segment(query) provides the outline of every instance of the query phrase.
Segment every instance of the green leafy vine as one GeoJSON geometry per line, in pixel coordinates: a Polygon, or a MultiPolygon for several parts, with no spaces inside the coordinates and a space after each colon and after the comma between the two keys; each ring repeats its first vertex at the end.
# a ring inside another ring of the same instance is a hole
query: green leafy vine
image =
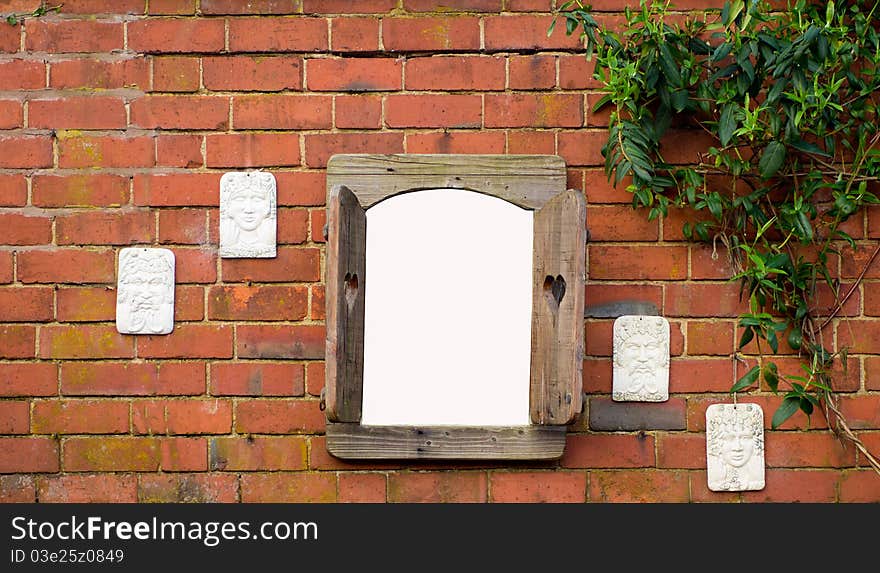
{"type": "Polygon", "coordinates": [[[23,23],[26,18],[38,18],[50,13],[59,11],[63,4],[59,4],[54,6],[49,6],[44,0],[40,5],[40,6],[29,12],[12,13],[5,16],[5,21],[10,25],[15,26],[23,23]]]}
{"type": "Polygon", "coordinates": [[[567,35],[580,35],[605,93],[593,109],[610,108],[608,139],[602,150],[606,175],[616,186],[626,181],[633,207],[647,209],[649,220],[667,216],[671,207],[690,211],[682,231],[689,240],[723,244],[750,309],[737,320],[741,333],[734,360],[746,352],[757,355],[757,364],[733,383],[730,393],[748,390],[761,382],[784,398],[770,421],[774,430],[799,410],[809,417],[819,408],[837,435],[852,442],[879,474],[880,464],[851,430],[839,409],[831,374],[837,365],[845,374],[848,348],[837,348],[830,326],[880,252],[879,244],[853,284],[842,284],[836,272],[837,258],[858,247],[846,224],[862,217],[865,206],[880,202],[874,192],[880,173],[880,44],[878,0],[836,2],[791,1],[787,9],[774,11],[768,1],[727,0],[722,9],[687,13],[675,12],[671,2],[641,0],[638,10],[627,8],[621,32],[602,26],[589,5],[573,0],[561,5],[547,35],[563,20],[567,35]],[[672,137],[708,137],[705,152],[688,165],[666,159],[672,137]],[[766,353],[778,354],[783,343],[800,357],[800,371],[784,373],[766,353]],[[822,294],[834,300],[830,307],[819,303],[822,294]]]}

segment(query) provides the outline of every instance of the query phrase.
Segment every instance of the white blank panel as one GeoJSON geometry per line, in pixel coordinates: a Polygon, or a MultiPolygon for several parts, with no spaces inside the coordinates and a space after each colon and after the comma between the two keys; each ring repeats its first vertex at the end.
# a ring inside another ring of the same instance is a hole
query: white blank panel
{"type": "Polygon", "coordinates": [[[436,189],[396,195],[367,209],[363,394],[362,425],[425,425],[512,426],[529,424],[533,234],[534,213],[495,197],[464,190],[436,189]]]}

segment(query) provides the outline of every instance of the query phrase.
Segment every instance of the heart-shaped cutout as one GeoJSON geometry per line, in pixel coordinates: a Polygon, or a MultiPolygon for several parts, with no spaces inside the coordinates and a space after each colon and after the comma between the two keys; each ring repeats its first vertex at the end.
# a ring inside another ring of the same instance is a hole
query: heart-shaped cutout
{"type": "Polygon", "coordinates": [[[347,273],[344,280],[344,296],[349,309],[352,309],[356,300],[358,292],[358,278],[357,274],[347,273]]]}
{"type": "Polygon", "coordinates": [[[554,311],[558,309],[564,297],[566,290],[566,283],[564,279],[561,275],[557,275],[554,279],[553,275],[548,275],[545,279],[543,288],[549,304],[554,311]]]}

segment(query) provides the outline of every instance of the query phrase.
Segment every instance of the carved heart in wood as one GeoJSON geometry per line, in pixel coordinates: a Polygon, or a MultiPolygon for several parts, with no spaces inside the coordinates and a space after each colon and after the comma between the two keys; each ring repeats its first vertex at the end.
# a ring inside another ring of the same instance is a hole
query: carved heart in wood
{"type": "Polygon", "coordinates": [[[545,279],[543,287],[544,291],[549,303],[554,310],[558,309],[564,297],[566,289],[566,283],[564,279],[561,275],[557,275],[554,279],[553,275],[548,275],[545,279]]]}
{"type": "Polygon", "coordinates": [[[344,296],[349,309],[353,308],[358,292],[358,278],[357,274],[347,273],[344,280],[344,296]]]}

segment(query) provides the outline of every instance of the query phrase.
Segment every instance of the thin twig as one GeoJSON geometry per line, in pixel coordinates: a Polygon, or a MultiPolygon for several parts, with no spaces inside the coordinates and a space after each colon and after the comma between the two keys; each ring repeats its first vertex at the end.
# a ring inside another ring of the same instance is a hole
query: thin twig
{"type": "Polygon", "coordinates": [[[869,268],[880,252],[880,243],[877,247],[865,265],[857,279],[844,296],[839,300],[831,313],[822,323],[819,328],[820,331],[826,327],[836,316],[840,311],[842,307],[854,292],[863,279],[869,268]]]}

